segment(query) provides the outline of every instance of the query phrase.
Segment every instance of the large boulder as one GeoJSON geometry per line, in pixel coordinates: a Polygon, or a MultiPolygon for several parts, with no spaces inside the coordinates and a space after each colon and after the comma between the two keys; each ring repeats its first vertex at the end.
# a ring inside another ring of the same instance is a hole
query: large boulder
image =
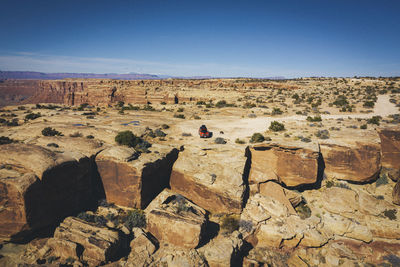
{"type": "Polygon", "coordinates": [[[175,163],[172,170],[170,184],[172,189],[176,192],[181,194],[203,208],[211,212],[220,213],[240,213],[241,211],[246,188],[244,180],[247,179],[248,167],[247,160],[243,151],[233,147],[229,148],[221,147],[217,145],[203,149],[195,147],[185,147],[184,151],[180,153],[178,160],[175,163]]]}
{"type": "Polygon", "coordinates": [[[256,184],[271,180],[275,180],[290,187],[316,183],[318,177],[318,173],[320,154],[317,146],[308,145],[310,147],[298,147],[286,145],[270,144],[263,144],[250,147],[251,159],[251,167],[249,177],[249,184],[256,184]]]}
{"type": "Polygon", "coordinates": [[[364,143],[356,142],[353,144],[349,145],[322,143],[320,146],[325,165],[324,173],[330,178],[345,180],[356,182],[368,182],[375,179],[378,175],[381,167],[380,160],[380,145],[371,143],[366,144],[364,143]]]}
{"type": "Polygon", "coordinates": [[[210,267],[215,267],[232,266],[239,265],[241,252],[244,243],[242,239],[242,235],[238,231],[234,231],[231,235],[226,237],[221,235],[212,240],[207,244],[203,247],[198,250],[203,253],[210,267]]]}
{"type": "MultiPolygon", "coordinates": [[[[103,227],[99,227],[74,217],[68,217],[55,229],[53,246],[57,248],[57,244],[62,245],[62,248],[68,248],[63,251],[65,257],[68,255],[64,253],[71,253],[70,257],[80,256],[91,265],[96,266],[105,263],[113,258],[118,251],[121,242],[119,234],[117,231],[111,230],[103,227]],[[73,243],[77,244],[81,249],[78,255],[76,253],[75,247],[71,245],[73,243]]],[[[56,249],[58,252],[60,249],[56,249]]]]}
{"type": "Polygon", "coordinates": [[[96,160],[97,168],[102,180],[107,201],[122,206],[134,208],[145,208],[151,201],[156,196],[169,185],[169,179],[172,166],[176,159],[178,154],[178,150],[167,146],[153,145],[152,149],[153,153],[147,153],[137,154],[133,148],[118,146],[111,147],[106,149],[97,155],[96,160]]]}
{"type": "Polygon", "coordinates": [[[79,152],[73,153],[69,152],[59,153],[34,145],[16,144],[0,145],[0,161],[3,167],[0,171],[0,239],[19,239],[24,238],[35,230],[48,226],[70,214],[93,207],[97,202],[98,197],[96,189],[98,185],[95,174],[94,161],[79,152]]]}
{"type": "Polygon", "coordinates": [[[207,221],[205,210],[192,203],[179,194],[176,194],[167,189],[165,189],[152,201],[146,209],[147,230],[161,242],[166,243],[185,248],[194,248],[198,246],[204,234],[207,221]]]}
{"type": "Polygon", "coordinates": [[[388,128],[386,129],[382,129],[378,131],[381,142],[382,161],[382,165],[388,172],[389,177],[396,181],[400,179],[400,128],[388,128]]]}
{"type": "Polygon", "coordinates": [[[260,190],[260,195],[267,196],[274,199],[284,205],[288,210],[290,214],[297,214],[285,192],[290,190],[284,190],[284,188],[280,185],[272,181],[268,181],[268,182],[260,184],[259,186],[260,190]]]}

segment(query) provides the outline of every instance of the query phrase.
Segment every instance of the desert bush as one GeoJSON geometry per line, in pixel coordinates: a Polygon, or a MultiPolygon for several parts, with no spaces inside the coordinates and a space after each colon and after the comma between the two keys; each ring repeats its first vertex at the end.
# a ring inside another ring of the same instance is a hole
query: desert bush
{"type": "Polygon", "coordinates": [[[371,124],[375,124],[379,126],[380,125],[380,121],[381,117],[379,116],[374,116],[366,121],[368,122],[366,123],[371,124]]]}
{"type": "Polygon", "coordinates": [[[220,137],[218,137],[213,141],[217,144],[226,144],[227,143],[225,139],[220,137]]]}
{"type": "Polygon", "coordinates": [[[54,143],[48,143],[47,146],[49,147],[53,147],[57,148],[60,146],[58,144],[54,143]]]}
{"type": "Polygon", "coordinates": [[[50,264],[54,263],[54,262],[59,258],[55,256],[51,256],[47,258],[47,263],[50,264]]]}
{"type": "Polygon", "coordinates": [[[327,181],[326,183],[326,187],[329,188],[330,188],[334,186],[334,182],[332,181],[327,181]]]}
{"type": "Polygon", "coordinates": [[[162,124],[161,127],[163,129],[169,129],[170,128],[169,125],[166,124],[162,124]]]}
{"type": "Polygon", "coordinates": [[[328,130],[324,129],[325,130],[318,130],[315,134],[315,136],[321,139],[329,139],[330,135],[328,130]]]}
{"type": "Polygon", "coordinates": [[[42,116],[41,115],[40,113],[30,113],[26,115],[25,118],[26,122],[28,120],[33,120],[42,116]]]}
{"type": "Polygon", "coordinates": [[[155,136],[160,137],[165,137],[167,134],[160,129],[156,129],[154,132],[155,136]]]}
{"type": "Polygon", "coordinates": [[[0,145],[9,144],[15,142],[15,140],[11,139],[8,137],[4,136],[0,136],[0,145]]]}
{"type": "Polygon", "coordinates": [[[231,233],[239,229],[239,219],[234,215],[227,215],[222,218],[220,226],[224,233],[230,234],[231,233]]]}
{"type": "Polygon", "coordinates": [[[239,227],[243,229],[247,232],[249,233],[253,229],[253,225],[252,221],[242,220],[240,220],[239,223],[239,227]]]}
{"type": "Polygon", "coordinates": [[[367,124],[364,124],[360,126],[360,129],[367,129],[367,124]]]}
{"type": "Polygon", "coordinates": [[[310,122],[318,122],[322,121],[322,120],[321,116],[313,116],[315,117],[308,116],[306,120],[310,122]]]}
{"type": "Polygon", "coordinates": [[[364,101],[363,107],[369,108],[373,108],[375,104],[373,101],[366,101],[365,103],[364,101]]]}
{"type": "Polygon", "coordinates": [[[376,181],[376,187],[378,187],[382,185],[388,184],[388,179],[386,173],[381,173],[379,177],[376,181]]]}
{"type": "Polygon", "coordinates": [[[397,218],[396,213],[397,215],[397,210],[395,209],[386,209],[383,213],[383,215],[391,220],[396,220],[397,218]]]}
{"type": "Polygon", "coordinates": [[[347,106],[349,103],[346,96],[342,95],[339,95],[335,101],[333,103],[335,106],[340,107],[347,106]]]}
{"type": "Polygon", "coordinates": [[[62,133],[50,127],[47,127],[42,130],[42,135],[47,136],[61,136],[62,134],[62,133]]]}
{"type": "Polygon", "coordinates": [[[195,116],[193,118],[197,120],[200,120],[202,118],[197,115],[193,115],[195,116]]]}
{"type": "Polygon", "coordinates": [[[298,214],[302,220],[303,220],[310,217],[312,213],[311,209],[310,209],[306,203],[302,202],[295,208],[298,214]]]}
{"type": "Polygon", "coordinates": [[[245,141],[238,138],[235,140],[235,143],[240,144],[245,144],[245,141]]]}
{"type": "Polygon", "coordinates": [[[179,108],[178,107],[177,112],[183,112],[184,110],[184,108],[179,108]]]}
{"type": "Polygon", "coordinates": [[[176,118],[185,119],[185,118],[184,114],[174,114],[174,118],[176,118]]]}
{"type": "Polygon", "coordinates": [[[139,209],[134,209],[136,210],[130,210],[124,219],[124,225],[129,229],[131,229],[133,227],[146,227],[146,219],[144,211],[139,209]]]}
{"type": "Polygon", "coordinates": [[[89,139],[94,139],[94,136],[92,135],[87,135],[86,138],[89,139]]]}
{"type": "Polygon", "coordinates": [[[120,144],[118,145],[123,145],[131,147],[134,147],[138,145],[142,140],[131,132],[132,131],[126,130],[128,131],[123,131],[118,133],[115,138],[116,143],[120,144]]]}
{"type": "Polygon", "coordinates": [[[156,111],[156,109],[150,105],[148,104],[146,105],[142,108],[142,110],[149,111],[156,111]]]}
{"type": "Polygon", "coordinates": [[[204,101],[198,101],[197,100],[196,105],[206,105],[206,102],[204,101]]]}
{"type": "Polygon", "coordinates": [[[274,131],[274,132],[281,131],[285,130],[284,124],[280,123],[276,121],[275,121],[271,122],[271,123],[269,127],[269,130],[274,131]]]}
{"type": "Polygon", "coordinates": [[[254,133],[251,138],[250,141],[250,143],[254,143],[263,142],[265,140],[264,136],[260,133],[254,133]]]}
{"type": "Polygon", "coordinates": [[[273,111],[270,113],[273,115],[281,115],[283,112],[279,109],[281,108],[273,108],[273,111]]]}
{"type": "Polygon", "coordinates": [[[218,108],[221,108],[226,106],[227,104],[228,103],[224,100],[221,100],[217,102],[215,106],[218,108]]]}
{"type": "Polygon", "coordinates": [[[76,260],[72,257],[68,257],[65,262],[67,265],[70,265],[74,263],[75,261],[76,260]]]}

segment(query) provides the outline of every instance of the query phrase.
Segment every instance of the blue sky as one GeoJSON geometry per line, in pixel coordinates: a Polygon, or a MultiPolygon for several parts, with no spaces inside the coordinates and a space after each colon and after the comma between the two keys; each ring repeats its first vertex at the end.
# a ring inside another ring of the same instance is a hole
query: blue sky
{"type": "Polygon", "coordinates": [[[0,70],[19,70],[55,72],[127,73],[132,72],[182,76],[192,76],[196,75],[265,77],[274,76],[296,77],[307,76],[349,76],[360,75],[383,76],[400,76],[400,1],[337,0],[247,1],[215,1],[164,0],[160,1],[142,0],[138,1],[32,0],[0,0],[0,28],[2,37],[0,41],[0,70]]]}

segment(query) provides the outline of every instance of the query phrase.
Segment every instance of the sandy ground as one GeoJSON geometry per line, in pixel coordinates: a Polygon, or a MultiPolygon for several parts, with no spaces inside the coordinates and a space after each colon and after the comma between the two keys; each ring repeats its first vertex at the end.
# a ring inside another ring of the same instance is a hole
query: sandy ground
{"type": "MultiPolygon", "coordinates": [[[[213,137],[222,137],[227,139],[233,141],[237,138],[243,138],[251,136],[253,133],[258,132],[262,133],[266,131],[272,121],[287,122],[306,121],[306,116],[298,115],[291,115],[293,116],[276,117],[266,116],[254,118],[245,118],[229,117],[227,116],[222,119],[204,120],[188,120],[177,124],[176,127],[183,133],[190,133],[194,136],[198,135],[198,129],[200,125],[205,124],[209,131],[213,132],[213,137]],[[220,133],[222,130],[223,134],[220,133]]],[[[372,113],[365,114],[365,113],[321,115],[322,119],[357,118],[370,118],[378,115],[383,117],[394,114],[398,114],[399,111],[395,104],[389,102],[389,95],[379,95],[373,111],[372,113]]]]}

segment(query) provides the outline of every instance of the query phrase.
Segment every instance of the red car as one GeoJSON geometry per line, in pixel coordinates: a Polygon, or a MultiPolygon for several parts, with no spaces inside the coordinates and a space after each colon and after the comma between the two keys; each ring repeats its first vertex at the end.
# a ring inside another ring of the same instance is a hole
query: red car
{"type": "Polygon", "coordinates": [[[208,131],[205,125],[203,125],[199,128],[199,132],[200,138],[210,138],[212,135],[212,133],[208,131]]]}

